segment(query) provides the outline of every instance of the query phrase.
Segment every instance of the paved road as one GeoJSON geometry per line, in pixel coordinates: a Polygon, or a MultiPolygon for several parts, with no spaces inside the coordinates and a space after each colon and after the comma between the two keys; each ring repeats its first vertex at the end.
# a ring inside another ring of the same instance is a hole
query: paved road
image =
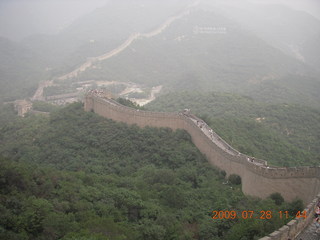
{"type": "Polygon", "coordinates": [[[316,229],[316,227],[314,222],[312,222],[296,239],[297,240],[320,240],[320,233],[315,233],[316,229]]]}

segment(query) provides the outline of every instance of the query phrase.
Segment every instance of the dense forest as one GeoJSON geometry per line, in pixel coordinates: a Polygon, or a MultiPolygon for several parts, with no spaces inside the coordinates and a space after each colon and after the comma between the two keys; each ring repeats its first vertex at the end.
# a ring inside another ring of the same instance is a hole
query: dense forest
{"type": "Polygon", "coordinates": [[[62,109],[54,110],[50,116],[40,116],[30,115],[25,118],[17,118],[9,107],[0,109],[1,114],[9,117],[1,120],[0,139],[1,168],[0,173],[0,239],[58,239],[69,240],[80,239],[85,240],[118,239],[258,239],[282,225],[292,217],[279,219],[275,212],[288,210],[292,214],[303,207],[299,200],[286,204],[279,194],[265,200],[244,196],[236,177],[225,179],[225,173],[210,166],[205,158],[192,143],[190,137],[184,130],[174,131],[164,128],[140,128],[110,121],[91,113],[84,112],[82,104],[76,103],[62,109]],[[273,211],[274,215],[269,219],[212,219],[213,211],[227,211],[235,210],[239,214],[243,211],[253,210],[256,214],[263,210],[273,211]]]}
{"type": "Polygon", "coordinates": [[[191,112],[199,116],[207,122],[218,134],[239,151],[247,154],[253,156],[267,160],[270,164],[280,166],[318,166],[320,161],[320,151],[319,147],[320,141],[320,111],[310,107],[287,103],[277,104],[271,104],[254,100],[252,98],[229,93],[204,92],[181,92],[161,96],[146,106],[147,109],[157,111],[180,111],[186,108],[190,108],[191,112]]]}

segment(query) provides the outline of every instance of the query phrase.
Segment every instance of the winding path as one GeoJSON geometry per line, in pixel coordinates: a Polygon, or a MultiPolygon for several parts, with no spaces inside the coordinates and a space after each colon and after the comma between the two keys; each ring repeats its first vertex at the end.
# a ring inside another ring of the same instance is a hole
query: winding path
{"type": "Polygon", "coordinates": [[[160,34],[167,28],[176,20],[181,18],[184,16],[189,14],[192,7],[194,7],[199,4],[199,1],[196,1],[188,6],[187,6],[186,10],[184,10],[179,14],[168,19],[160,26],[148,33],[134,33],[131,35],[129,37],[126,41],[116,48],[102,55],[96,57],[88,58],[86,62],[76,69],[58,78],[60,80],[67,80],[65,79],[76,77],[79,73],[84,71],[91,67],[94,63],[108,59],[120,53],[129,47],[135,40],[145,38],[150,38],[160,34]]]}
{"type": "MultiPolygon", "coordinates": [[[[79,67],[68,73],[62,76],[58,77],[58,80],[64,80],[78,76],[79,73],[85,71],[89,68],[93,66],[94,63],[108,59],[120,53],[129,47],[135,40],[143,38],[150,38],[160,34],[167,28],[176,20],[181,18],[186,15],[190,14],[190,9],[198,5],[200,0],[196,0],[195,2],[186,7],[187,8],[177,15],[169,18],[165,22],[155,29],[148,33],[132,33],[126,41],[116,48],[102,55],[95,57],[88,58],[86,62],[79,67]]],[[[44,100],[43,93],[43,88],[53,85],[53,80],[44,81],[40,82],[37,89],[35,93],[31,99],[32,101],[39,100],[44,100]]]]}
{"type": "Polygon", "coordinates": [[[305,230],[294,239],[299,240],[319,240],[320,238],[320,233],[316,233],[316,227],[315,223],[312,222],[306,229],[303,229],[305,230]]]}
{"type": "Polygon", "coordinates": [[[52,86],[53,84],[53,80],[49,80],[47,81],[43,81],[38,84],[38,87],[35,93],[31,99],[33,101],[42,101],[44,100],[43,93],[45,87],[52,86]]]}

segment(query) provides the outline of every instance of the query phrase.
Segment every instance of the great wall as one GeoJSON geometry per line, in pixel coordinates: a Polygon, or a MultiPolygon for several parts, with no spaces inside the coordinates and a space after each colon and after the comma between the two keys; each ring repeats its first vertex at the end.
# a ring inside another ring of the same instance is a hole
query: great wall
{"type": "Polygon", "coordinates": [[[198,123],[204,121],[189,113],[178,113],[156,112],[138,110],[124,106],[109,98],[105,98],[93,93],[88,93],[85,98],[84,105],[85,111],[91,111],[101,116],[117,121],[126,123],[131,125],[135,124],[141,127],[151,126],[152,127],[166,127],[174,130],[179,129],[184,129],[190,134],[193,142],[200,152],[206,156],[209,162],[220,169],[225,171],[227,175],[236,174],[240,176],[242,181],[242,190],[244,194],[266,199],[271,194],[277,192],[281,194],[286,201],[291,201],[297,198],[303,199],[308,215],[307,219],[294,219],[277,231],[261,239],[265,240],[272,239],[286,240],[293,239],[312,222],[314,209],[316,204],[320,199],[320,171],[320,167],[270,167],[266,161],[252,158],[237,151],[224,141],[204,123],[204,127],[200,128],[198,123]]]}
{"type": "Polygon", "coordinates": [[[158,27],[147,33],[134,33],[129,36],[121,45],[111,51],[99,56],[95,57],[88,58],[86,62],[81,65],[81,66],[66,74],[58,78],[60,80],[65,80],[71,78],[77,77],[79,73],[83,72],[90,68],[91,67],[96,63],[100,61],[103,61],[117,55],[126,49],[136,40],[146,38],[151,38],[161,33],[175,21],[181,18],[186,15],[190,14],[190,9],[194,7],[199,4],[199,1],[196,1],[186,7],[183,11],[175,16],[169,18],[163,23],[158,27]]]}

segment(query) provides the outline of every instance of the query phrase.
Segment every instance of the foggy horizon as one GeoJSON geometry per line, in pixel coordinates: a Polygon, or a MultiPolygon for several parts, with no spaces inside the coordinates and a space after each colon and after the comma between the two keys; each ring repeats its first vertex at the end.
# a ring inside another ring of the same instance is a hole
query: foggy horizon
{"type": "MultiPolygon", "coordinates": [[[[56,34],[68,27],[75,21],[82,17],[91,13],[98,8],[104,7],[108,2],[112,2],[112,0],[95,0],[91,1],[81,0],[74,0],[64,1],[60,0],[56,1],[52,0],[46,0],[42,1],[38,0],[18,0],[12,1],[8,0],[0,1],[0,36],[16,41],[19,41],[29,36],[40,34],[56,34]]],[[[316,0],[248,0],[248,2],[266,4],[282,4],[296,10],[305,12],[320,20],[320,2],[316,0]]],[[[241,1],[228,0],[227,3],[234,2],[241,5],[241,1]]],[[[215,1],[223,3],[225,1],[215,1]]]]}
{"type": "Polygon", "coordinates": [[[8,0],[0,1],[0,36],[8,38],[12,40],[18,41],[35,34],[55,34],[69,26],[73,22],[79,18],[83,17],[85,15],[89,14],[99,7],[103,7],[109,0],[94,0],[90,1],[82,0],[70,0],[66,1],[60,0],[56,1],[52,0],[16,0],[12,1],[8,0]]]}

